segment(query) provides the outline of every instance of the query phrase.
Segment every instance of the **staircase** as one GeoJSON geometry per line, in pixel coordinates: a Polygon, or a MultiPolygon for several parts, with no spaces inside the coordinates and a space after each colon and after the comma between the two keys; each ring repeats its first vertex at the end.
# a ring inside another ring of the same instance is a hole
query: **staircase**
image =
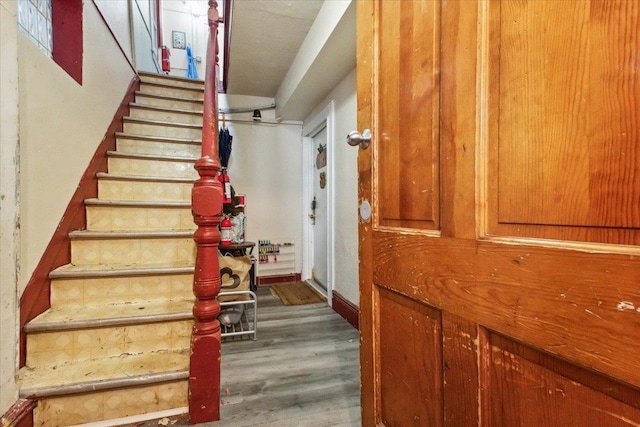
{"type": "Polygon", "coordinates": [[[33,421],[36,426],[65,426],[172,410],[177,413],[187,406],[189,354],[193,300],[192,286],[195,256],[194,229],[190,200],[193,183],[198,176],[193,166],[201,151],[203,83],[197,81],[140,73],[141,85],[128,116],[124,118],[123,132],[117,134],[116,151],[108,153],[108,172],[98,174],[98,198],[85,200],[87,229],[71,232],[71,263],[51,272],[51,308],[26,325],[27,343],[26,366],[20,370],[21,396],[38,399],[33,421]]]}

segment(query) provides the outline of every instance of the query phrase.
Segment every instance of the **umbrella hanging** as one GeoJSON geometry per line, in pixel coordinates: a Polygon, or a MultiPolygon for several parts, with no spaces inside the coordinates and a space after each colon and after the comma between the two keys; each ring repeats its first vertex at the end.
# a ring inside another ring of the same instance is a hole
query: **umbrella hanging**
{"type": "Polygon", "coordinates": [[[220,129],[219,134],[219,154],[221,166],[227,169],[232,147],[232,137],[228,129],[220,129]]]}

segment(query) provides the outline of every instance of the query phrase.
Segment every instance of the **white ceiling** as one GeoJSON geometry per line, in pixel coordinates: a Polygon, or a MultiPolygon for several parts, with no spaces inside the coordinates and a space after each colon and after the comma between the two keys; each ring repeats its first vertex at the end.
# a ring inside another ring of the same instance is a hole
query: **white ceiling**
{"type": "Polygon", "coordinates": [[[304,120],[312,111],[346,76],[356,66],[356,24],[355,1],[316,0],[233,0],[230,54],[227,90],[227,94],[260,96],[274,98],[276,106],[276,117],[286,120],[304,120]]]}

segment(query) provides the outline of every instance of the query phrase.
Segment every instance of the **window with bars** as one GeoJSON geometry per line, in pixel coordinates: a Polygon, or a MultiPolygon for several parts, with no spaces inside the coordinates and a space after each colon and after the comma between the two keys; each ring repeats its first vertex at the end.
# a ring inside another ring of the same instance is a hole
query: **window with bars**
{"type": "Polygon", "coordinates": [[[18,27],[48,56],[53,58],[53,36],[52,13],[52,0],[18,0],[18,27]]]}

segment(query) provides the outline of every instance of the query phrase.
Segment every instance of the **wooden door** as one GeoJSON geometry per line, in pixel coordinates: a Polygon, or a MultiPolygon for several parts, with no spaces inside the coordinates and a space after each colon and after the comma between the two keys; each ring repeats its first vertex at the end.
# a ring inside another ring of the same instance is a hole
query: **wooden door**
{"type": "Polygon", "coordinates": [[[359,197],[372,203],[373,218],[360,221],[360,311],[363,426],[640,426],[640,2],[628,0],[412,1],[362,0],[358,2],[358,128],[371,128],[374,142],[359,154],[359,197]]]}

